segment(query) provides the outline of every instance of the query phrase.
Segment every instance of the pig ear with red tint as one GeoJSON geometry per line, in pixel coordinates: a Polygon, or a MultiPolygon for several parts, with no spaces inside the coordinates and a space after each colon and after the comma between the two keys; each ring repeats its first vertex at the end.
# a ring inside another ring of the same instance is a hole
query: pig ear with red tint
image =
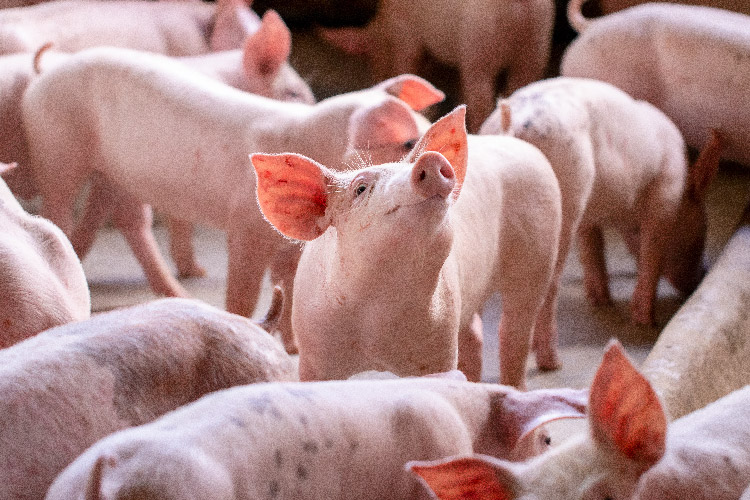
{"type": "Polygon", "coordinates": [[[644,471],[657,462],[665,452],[667,421],[665,413],[655,391],[642,374],[638,372],[629,360],[619,342],[611,341],[590,388],[589,419],[592,436],[596,442],[611,449],[642,466],[644,471]]]}
{"type": "Polygon", "coordinates": [[[269,76],[275,74],[288,59],[291,52],[291,33],[277,12],[269,9],[263,16],[261,26],[256,33],[247,37],[243,55],[243,64],[246,72],[250,74],[259,74],[263,76],[269,76]]]}
{"type": "Polygon", "coordinates": [[[325,214],[328,201],[328,190],[334,179],[333,174],[325,167],[310,159],[298,154],[286,153],[277,155],[257,154],[250,155],[250,159],[255,169],[257,180],[257,198],[262,212],[267,220],[280,232],[289,238],[301,240],[313,240],[322,234],[330,224],[325,214]]]}
{"type": "Polygon", "coordinates": [[[416,461],[408,462],[405,467],[419,478],[422,483],[432,492],[433,497],[439,500],[461,500],[465,499],[482,500],[510,500],[514,498],[514,491],[516,482],[512,473],[504,464],[494,458],[481,455],[475,455],[467,457],[449,458],[444,460],[429,462],[420,462],[416,461]]]}
{"type": "Polygon", "coordinates": [[[467,134],[465,122],[466,109],[465,105],[461,105],[434,123],[421,138],[412,151],[406,158],[407,163],[415,162],[424,152],[433,151],[441,153],[451,165],[456,175],[456,183],[453,194],[454,198],[458,197],[465,177],[468,159],[468,153],[467,134]]]}
{"type": "Polygon", "coordinates": [[[17,167],[17,163],[16,162],[10,163],[6,163],[0,162],[0,175],[2,175],[16,168],[17,167]]]}
{"type": "Polygon", "coordinates": [[[711,129],[709,139],[704,146],[695,162],[690,169],[688,179],[689,186],[688,186],[690,197],[695,201],[701,203],[704,201],[707,190],[717,173],[722,152],[725,146],[725,140],[721,132],[715,129],[711,129]]]}
{"type": "Polygon", "coordinates": [[[376,87],[384,90],[391,95],[405,102],[415,111],[420,111],[431,105],[435,104],[444,100],[445,94],[426,80],[417,76],[409,74],[404,74],[389,79],[379,83],[376,87]]]}

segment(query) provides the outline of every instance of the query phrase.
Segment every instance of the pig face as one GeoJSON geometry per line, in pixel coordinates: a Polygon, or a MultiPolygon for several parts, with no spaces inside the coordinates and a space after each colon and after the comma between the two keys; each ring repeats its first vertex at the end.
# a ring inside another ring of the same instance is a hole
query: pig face
{"type": "Polygon", "coordinates": [[[376,255],[383,250],[393,260],[394,245],[409,252],[414,249],[404,242],[436,237],[446,249],[450,249],[451,237],[448,210],[459,193],[466,169],[466,139],[463,106],[437,122],[427,132],[404,162],[365,167],[354,171],[334,172],[302,156],[293,154],[271,155],[253,154],[251,158],[258,178],[258,200],[265,217],[283,234],[293,239],[313,240],[333,226],[339,239],[339,250],[347,255],[376,255]]]}
{"type": "Polygon", "coordinates": [[[666,444],[666,416],[654,391],[648,382],[631,364],[618,343],[611,343],[593,381],[589,397],[590,434],[582,439],[567,443],[546,454],[526,462],[517,464],[479,455],[463,457],[434,462],[412,462],[407,465],[440,500],[456,500],[460,498],[483,498],[497,500],[617,500],[631,498],[641,475],[662,458],[666,444]]]}
{"type": "Polygon", "coordinates": [[[275,11],[269,9],[263,17],[259,29],[253,34],[246,38],[243,56],[243,66],[246,77],[246,87],[242,89],[249,92],[284,101],[312,104],[316,101],[309,87],[287,62],[291,52],[291,34],[281,18],[275,11]]]}

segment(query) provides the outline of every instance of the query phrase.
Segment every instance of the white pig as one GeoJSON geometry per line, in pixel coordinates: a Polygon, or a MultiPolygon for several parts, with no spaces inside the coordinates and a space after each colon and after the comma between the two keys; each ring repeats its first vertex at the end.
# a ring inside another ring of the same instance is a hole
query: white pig
{"type": "MultiPolygon", "coordinates": [[[[61,230],[49,221],[29,214],[22,208],[4,182],[0,181],[0,348],[4,348],[36,334],[43,330],[67,323],[87,319],[90,314],[90,295],[83,268],[70,243],[61,230]]],[[[14,164],[0,164],[0,175],[15,168],[14,164]]]]}
{"type": "Polygon", "coordinates": [[[207,393],[236,385],[272,381],[293,381],[296,377],[294,363],[275,340],[251,321],[196,301],[184,299],[164,299],[146,304],[97,315],[88,320],[48,330],[0,352],[0,450],[0,497],[9,500],[38,500],[42,497],[58,473],[97,440],[118,430],[148,422],[207,393]]]}
{"type": "Polygon", "coordinates": [[[217,392],[144,426],[123,431],[97,442],[60,474],[48,491],[47,500],[90,500],[102,498],[250,500],[263,498],[286,499],[374,500],[386,498],[401,500],[424,498],[418,483],[403,470],[404,463],[417,457],[439,457],[454,451],[480,450],[493,456],[522,458],[536,453],[532,436],[524,438],[535,428],[551,419],[580,416],[586,396],[577,391],[547,390],[523,393],[495,384],[477,384],[437,378],[389,380],[367,380],[254,385],[217,392]]]}
{"type": "Polygon", "coordinates": [[[541,456],[523,463],[513,463],[479,455],[450,458],[431,463],[411,463],[406,466],[418,474],[440,500],[456,500],[460,498],[481,498],[489,500],[604,500],[608,499],[667,500],[737,500],[750,482],[750,428],[747,424],[747,416],[750,411],[750,386],[735,392],[704,408],[668,424],[666,415],[656,394],[650,384],[630,363],[619,344],[613,343],[607,351],[591,386],[588,406],[590,433],[571,440],[541,456]]]}
{"type": "Polygon", "coordinates": [[[183,65],[162,56],[113,48],[96,48],[75,54],[68,62],[40,75],[28,88],[23,101],[23,116],[37,181],[43,197],[42,211],[66,231],[73,229],[72,203],[87,178],[94,175],[124,194],[114,208],[114,222],[123,233],[139,259],[155,292],[174,295],[180,290],[158,250],[152,234],[148,203],[168,216],[192,222],[202,222],[228,231],[229,263],[226,309],[248,316],[256,302],[263,273],[278,249],[290,245],[263,220],[255,198],[255,177],[246,154],[257,151],[298,151],[334,165],[344,156],[349,116],[362,106],[395,101],[402,108],[421,109],[442,99],[444,95],[422,79],[405,74],[364,90],[336,96],[314,105],[276,101],[242,92],[197,74],[183,65]]]}
{"type": "Polygon", "coordinates": [[[574,237],[577,233],[579,255],[583,266],[586,295],[593,305],[611,304],[604,251],[603,228],[613,227],[622,233],[637,261],[638,275],[631,303],[631,317],[638,324],[654,323],[654,305],[659,278],[662,274],[683,294],[691,294],[705,273],[702,258],[706,232],[705,193],[718,168],[718,138],[711,142],[702,159],[689,171],[682,134],[667,116],[649,103],[635,100],[611,84],[589,79],[561,77],[534,83],[516,92],[506,100],[500,101],[497,109],[481,127],[481,134],[507,134],[527,141],[539,148],[550,160],[561,188],[563,220],[560,247],[555,276],[547,303],[555,308],[559,279],[574,237]]]}
{"type": "Polygon", "coordinates": [[[199,1],[178,1],[152,2],[133,0],[98,2],[83,0],[62,0],[33,6],[0,10],[0,54],[34,51],[45,43],[51,42],[62,51],[73,52],[92,46],[112,45],[178,56],[194,55],[212,50],[224,50],[238,48],[246,34],[254,32],[259,24],[258,18],[242,0],[221,0],[215,4],[199,1]]]}
{"type": "Polygon", "coordinates": [[[492,110],[498,75],[504,70],[508,73],[504,91],[508,93],[542,77],[548,64],[554,17],[554,3],[550,0],[486,0],[471,2],[456,0],[421,0],[406,2],[395,0],[381,0],[375,17],[365,28],[344,28],[323,31],[324,37],[336,45],[351,52],[367,53],[371,59],[373,76],[378,80],[402,73],[417,73],[424,54],[428,53],[444,63],[457,67],[460,72],[460,84],[464,102],[468,105],[468,130],[475,131],[492,110]]]}
{"type": "Polygon", "coordinates": [[[681,130],[688,145],[699,149],[707,140],[710,129],[718,129],[726,138],[726,159],[750,165],[750,81],[750,16],[708,7],[654,3],[644,4],[593,20],[585,19],[580,12],[581,0],[571,0],[567,17],[580,34],[565,52],[561,65],[561,75],[595,78],[614,84],[635,98],[649,101],[666,113],[681,130]]]}
{"type": "MultiPolygon", "coordinates": [[[[451,370],[457,366],[472,380],[480,379],[482,334],[479,312],[491,294],[500,291],[504,305],[499,328],[501,383],[524,388],[526,360],[534,326],[550,283],[560,228],[560,191],[548,160],[534,147],[515,138],[467,136],[464,123],[465,107],[460,107],[431,126],[404,161],[337,173],[300,154],[251,155],[258,179],[258,200],[265,217],[285,236],[306,241],[295,279],[292,321],[300,352],[301,380],[344,378],[362,370],[388,370],[402,376],[451,370]]],[[[549,358],[545,346],[536,345],[540,366],[549,358]]]]}

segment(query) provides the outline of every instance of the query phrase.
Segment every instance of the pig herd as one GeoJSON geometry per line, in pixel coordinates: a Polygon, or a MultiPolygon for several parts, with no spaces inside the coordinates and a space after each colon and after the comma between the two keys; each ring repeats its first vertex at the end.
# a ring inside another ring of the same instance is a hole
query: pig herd
{"type": "Polygon", "coordinates": [[[311,89],[289,64],[292,37],[282,18],[272,10],[259,17],[244,1],[59,0],[0,10],[0,383],[0,500],[489,499],[676,499],[736,500],[750,496],[750,388],[716,394],[707,406],[685,414],[662,403],[659,384],[634,367],[617,341],[610,341],[590,389],[526,390],[526,360],[532,352],[540,370],[559,369],[557,307],[563,264],[575,245],[580,256],[586,297],[595,307],[611,303],[603,231],[616,230],[637,262],[637,281],[629,304],[633,323],[653,325],[657,285],[662,276],[686,297],[702,284],[706,230],[705,197],[721,159],[750,165],[750,16],[710,7],[649,3],[592,19],[580,13],[585,0],[570,0],[567,16],[578,35],[562,56],[559,77],[543,79],[550,57],[554,11],[552,0],[380,1],[375,17],[364,27],[318,30],[323,39],[369,58],[375,85],[315,102],[311,89]],[[91,316],[91,298],[81,262],[107,219],[126,239],[159,300],[91,316]],[[192,299],[176,278],[204,276],[190,240],[196,223],[227,233],[226,312],[192,299]],[[432,123],[422,113],[446,95],[416,73],[425,52],[458,69],[462,104],[432,123]],[[481,310],[495,292],[503,300],[499,329],[500,384],[480,383],[483,337],[481,310]],[[589,431],[552,448],[544,423],[587,416],[589,431]],[[268,269],[275,287],[272,306],[263,322],[250,321],[268,269]],[[174,276],[153,235],[153,210],[167,222],[174,276]],[[41,198],[40,215],[30,215],[16,199],[41,198]],[[502,73],[506,83],[497,102],[495,84],[502,73]]]}

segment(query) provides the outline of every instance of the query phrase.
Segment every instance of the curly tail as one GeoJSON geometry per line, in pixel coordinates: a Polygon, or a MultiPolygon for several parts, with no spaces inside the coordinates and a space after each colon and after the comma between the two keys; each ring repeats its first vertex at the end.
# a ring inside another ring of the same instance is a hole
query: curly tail
{"type": "Polygon", "coordinates": [[[570,0],[567,7],[567,18],[570,25],[576,32],[581,33],[588,27],[591,22],[591,20],[585,17],[582,13],[582,5],[588,0],[570,0]]]}
{"type": "Polygon", "coordinates": [[[44,53],[45,52],[53,47],[53,42],[47,42],[37,49],[34,55],[33,62],[33,67],[34,71],[37,75],[41,73],[41,65],[40,67],[41,58],[44,53]]]}

